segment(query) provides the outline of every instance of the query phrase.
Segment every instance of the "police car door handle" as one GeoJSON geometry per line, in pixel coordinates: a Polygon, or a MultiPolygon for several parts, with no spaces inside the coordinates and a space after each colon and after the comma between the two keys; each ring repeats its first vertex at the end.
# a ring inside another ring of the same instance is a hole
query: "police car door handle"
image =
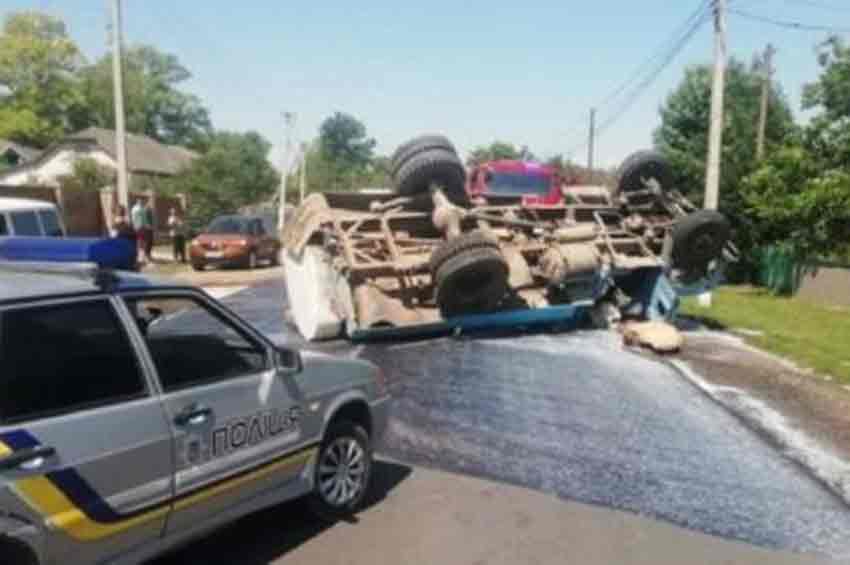
{"type": "Polygon", "coordinates": [[[54,456],[57,453],[53,447],[45,446],[36,446],[36,447],[19,450],[0,458],[0,470],[13,470],[17,469],[28,470],[35,470],[41,467],[45,463],[47,459],[54,456]]]}
{"type": "Polygon", "coordinates": [[[188,406],[174,417],[175,424],[179,426],[197,426],[203,424],[212,416],[213,412],[211,408],[197,404],[193,404],[188,406]]]}

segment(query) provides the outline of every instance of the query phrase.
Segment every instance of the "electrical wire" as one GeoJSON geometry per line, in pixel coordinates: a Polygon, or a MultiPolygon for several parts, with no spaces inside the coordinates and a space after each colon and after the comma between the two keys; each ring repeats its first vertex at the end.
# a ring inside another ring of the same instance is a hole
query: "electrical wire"
{"type": "Polygon", "coordinates": [[[850,28],[822,25],[780,20],[774,18],[753,13],[737,9],[730,8],[728,13],[750,20],[768,24],[787,29],[791,29],[801,31],[811,31],[841,33],[850,33],[850,28]]]}
{"type": "MultiPolygon", "coordinates": [[[[637,78],[643,77],[628,93],[610,115],[601,122],[595,133],[596,138],[600,137],[627,112],[687,45],[705,23],[710,19],[712,0],[703,0],[697,10],[688,17],[683,25],[679,27],[670,40],[664,42],[664,50],[659,50],[639,67],[639,71],[633,75],[604,100],[600,106],[613,101],[620,97],[637,78]],[[648,73],[644,72],[646,68],[650,69],[648,73]]],[[[584,140],[568,150],[565,154],[570,156],[580,149],[587,147],[588,141],[584,140]]]]}

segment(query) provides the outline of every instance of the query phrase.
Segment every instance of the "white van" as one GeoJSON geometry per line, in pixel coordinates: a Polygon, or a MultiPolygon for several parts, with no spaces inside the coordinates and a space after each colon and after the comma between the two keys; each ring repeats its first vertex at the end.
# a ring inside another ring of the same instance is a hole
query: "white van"
{"type": "Polygon", "coordinates": [[[6,236],[65,237],[65,231],[62,220],[57,207],[53,204],[48,202],[28,199],[0,197],[0,237],[6,236]]]}

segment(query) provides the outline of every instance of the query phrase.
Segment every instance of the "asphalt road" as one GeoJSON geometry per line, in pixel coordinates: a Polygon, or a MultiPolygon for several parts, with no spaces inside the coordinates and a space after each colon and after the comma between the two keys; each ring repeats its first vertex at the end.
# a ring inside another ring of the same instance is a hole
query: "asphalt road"
{"type": "MultiPolygon", "coordinates": [[[[393,398],[391,422],[380,452],[400,461],[500,480],[573,500],[634,512],[707,533],[775,549],[820,553],[839,559],[850,559],[850,508],[805,472],[665,364],[623,350],[615,336],[602,332],[582,332],[573,334],[462,338],[355,346],[340,341],[319,345],[320,350],[369,359],[385,369],[393,398]]],[[[282,286],[268,282],[225,299],[238,312],[280,342],[301,343],[296,331],[285,322],[282,286]]]]}

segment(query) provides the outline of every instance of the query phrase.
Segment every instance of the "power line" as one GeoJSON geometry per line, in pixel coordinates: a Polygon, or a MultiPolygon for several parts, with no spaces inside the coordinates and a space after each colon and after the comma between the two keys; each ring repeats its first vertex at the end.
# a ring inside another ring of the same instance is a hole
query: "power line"
{"type": "Polygon", "coordinates": [[[850,9],[846,6],[839,6],[831,4],[821,2],[814,0],[783,0],[787,3],[793,3],[813,7],[829,10],[846,12],[850,11],[850,9]]]}
{"type": "Polygon", "coordinates": [[[783,28],[801,31],[813,31],[841,33],[850,33],[850,28],[846,28],[831,26],[780,20],[770,17],[760,15],[737,9],[730,8],[728,11],[733,14],[742,18],[772,25],[783,28]]]}
{"type": "MultiPolygon", "coordinates": [[[[639,98],[681,52],[694,36],[699,29],[708,21],[710,12],[709,8],[712,4],[712,0],[706,0],[701,2],[697,10],[688,17],[683,25],[679,27],[671,39],[664,43],[665,50],[658,50],[639,67],[639,71],[616,89],[613,94],[608,96],[603,104],[612,101],[622,93],[638,78],[643,75],[642,80],[636,84],[608,118],[604,120],[597,130],[596,137],[600,137],[630,109],[639,98]],[[651,68],[648,74],[643,73],[645,68],[651,68]]],[[[564,154],[568,155],[573,154],[587,144],[586,140],[577,144],[564,154]]]]}
{"type": "MultiPolygon", "coordinates": [[[[665,59],[670,49],[676,45],[694,22],[705,16],[713,0],[702,0],[698,6],[671,35],[654,50],[635,70],[626,80],[621,83],[602,99],[592,106],[600,109],[612,103],[621,95],[655,63],[660,59],[665,59]]],[[[568,139],[584,134],[586,126],[584,117],[572,121],[573,126],[569,128],[564,137],[568,139]]],[[[579,144],[572,152],[582,148],[584,144],[579,144]]]]}

